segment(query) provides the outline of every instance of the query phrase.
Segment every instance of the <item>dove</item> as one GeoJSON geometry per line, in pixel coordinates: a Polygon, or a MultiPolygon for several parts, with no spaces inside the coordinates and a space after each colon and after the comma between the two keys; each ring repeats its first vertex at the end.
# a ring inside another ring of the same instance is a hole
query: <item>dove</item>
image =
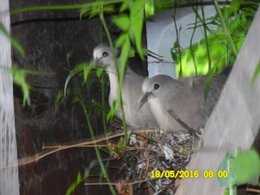
{"type": "MultiPolygon", "coordinates": [[[[125,115],[126,123],[133,128],[139,128],[156,127],[157,124],[150,110],[149,105],[145,105],[139,110],[139,104],[140,100],[144,94],[142,91],[142,86],[144,79],[144,77],[137,74],[130,69],[131,68],[126,67],[122,88],[122,92],[123,106],[125,115]]],[[[97,46],[93,51],[93,57],[97,62],[97,66],[105,67],[108,75],[110,84],[109,101],[110,107],[112,107],[113,101],[117,100],[119,88],[118,79],[118,75],[116,69],[116,65],[120,66],[119,59],[115,59],[116,51],[111,48],[107,46],[97,46]]],[[[117,111],[117,116],[122,119],[122,113],[117,111]]]]}
{"type": "Polygon", "coordinates": [[[206,78],[205,76],[201,76],[182,78],[177,80],[170,77],[166,75],[157,75],[153,77],[145,79],[142,86],[142,89],[145,94],[140,101],[139,107],[141,108],[145,105],[148,104],[152,113],[160,129],[161,129],[165,132],[172,131],[181,131],[186,129],[179,123],[183,123],[188,127],[194,130],[198,130],[204,127],[206,122],[210,115],[218,99],[224,84],[227,76],[221,75],[215,77],[210,84],[208,94],[206,100],[204,97],[204,85],[206,78]]]}

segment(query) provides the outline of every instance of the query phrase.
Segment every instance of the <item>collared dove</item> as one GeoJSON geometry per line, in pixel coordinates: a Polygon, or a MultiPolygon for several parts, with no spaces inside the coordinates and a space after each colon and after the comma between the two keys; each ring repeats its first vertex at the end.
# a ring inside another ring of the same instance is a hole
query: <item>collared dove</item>
{"type": "Polygon", "coordinates": [[[223,86],[227,77],[223,75],[219,75],[214,78],[213,79],[210,85],[209,90],[206,101],[204,97],[204,84],[206,77],[202,76],[183,78],[177,80],[170,77],[166,75],[158,75],[151,78],[145,79],[143,84],[142,89],[145,94],[139,103],[141,108],[147,101],[156,120],[158,125],[162,130],[166,131],[175,131],[184,130],[183,125],[180,125],[180,121],[177,122],[176,118],[172,116],[175,115],[179,119],[186,125],[192,129],[198,130],[204,126],[214,107],[216,103],[221,92],[223,86]]]}
{"type": "MultiPolygon", "coordinates": [[[[155,127],[157,123],[156,122],[150,110],[148,104],[139,109],[139,102],[141,98],[144,94],[142,91],[142,84],[145,78],[139,75],[138,75],[128,68],[126,68],[122,89],[123,108],[124,108],[126,123],[133,128],[138,128],[155,127]]],[[[119,87],[118,82],[118,77],[116,69],[116,64],[114,60],[113,54],[113,50],[109,47],[105,46],[97,46],[93,52],[93,56],[96,61],[98,66],[106,67],[106,73],[108,74],[110,83],[110,87],[109,102],[110,106],[112,106],[113,101],[117,100],[119,87]]],[[[122,113],[118,111],[117,116],[122,119],[122,113]]],[[[120,66],[118,59],[116,63],[120,66]]],[[[116,51],[114,54],[115,55],[116,51]]]]}

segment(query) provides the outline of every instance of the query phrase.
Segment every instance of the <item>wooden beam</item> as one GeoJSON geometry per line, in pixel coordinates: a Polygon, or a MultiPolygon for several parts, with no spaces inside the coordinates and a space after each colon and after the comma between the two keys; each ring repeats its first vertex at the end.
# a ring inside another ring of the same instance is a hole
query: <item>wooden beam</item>
{"type": "Polygon", "coordinates": [[[259,130],[260,124],[260,76],[256,79],[255,83],[251,86],[251,80],[257,66],[260,61],[260,8],[259,8],[245,40],[244,44],[237,58],[232,71],[225,85],[220,98],[211,116],[206,125],[206,131],[203,140],[203,147],[192,159],[188,166],[187,170],[196,170],[200,171],[201,178],[189,178],[183,179],[181,184],[177,191],[177,195],[205,195],[209,194],[214,195],[219,195],[224,194],[224,188],[220,186],[217,178],[204,178],[202,173],[206,170],[216,171],[227,152],[235,152],[236,149],[240,149],[245,150],[251,147],[259,130]]]}

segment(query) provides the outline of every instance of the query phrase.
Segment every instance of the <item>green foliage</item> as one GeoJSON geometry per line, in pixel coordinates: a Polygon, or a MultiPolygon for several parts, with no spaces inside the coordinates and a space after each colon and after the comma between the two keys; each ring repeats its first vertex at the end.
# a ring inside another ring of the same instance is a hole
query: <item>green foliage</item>
{"type": "MultiPolygon", "coordinates": [[[[241,48],[248,30],[250,26],[258,6],[258,4],[250,1],[236,0],[231,3],[230,7],[223,6],[221,7],[216,3],[217,16],[212,17],[204,20],[200,15],[197,15],[199,22],[191,25],[194,25],[194,31],[198,27],[204,24],[211,24],[217,26],[217,30],[214,31],[207,26],[207,33],[209,33],[207,38],[194,45],[189,48],[184,49],[182,52],[182,72],[183,76],[188,76],[197,74],[202,75],[208,74],[209,70],[209,63],[211,64],[211,68],[214,68],[215,73],[221,71],[226,65],[233,64],[238,52],[241,48]]],[[[178,61],[176,71],[178,74],[180,67],[180,61],[178,61]]]]}
{"type": "Polygon", "coordinates": [[[85,63],[82,63],[75,66],[70,72],[65,81],[64,88],[64,94],[66,94],[67,88],[69,83],[73,77],[79,74],[83,74],[84,81],[86,84],[90,75],[91,71],[96,71],[96,74],[98,78],[100,78],[104,71],[104,68],[100,67],[97,67],[94,62],[93,62],[89,64],[89,65],[85,63]]]}
{"type": "Polygon", "coordinates": [[[225,186],[229,188],[229,193],[232,193],[237,190],[234,188],[239,185],[249,183],[252,179],[256,178],[258,181],[260,174],[260,157],[258,153],[255,149],[250,149],[248,150],[243,152],[239,152],[235,155],[234,155],[227,153],[219,168],[219,170],[227,170],[228,172],[228,177],[226,178],[218,178],[222,186],[225,186]]]}

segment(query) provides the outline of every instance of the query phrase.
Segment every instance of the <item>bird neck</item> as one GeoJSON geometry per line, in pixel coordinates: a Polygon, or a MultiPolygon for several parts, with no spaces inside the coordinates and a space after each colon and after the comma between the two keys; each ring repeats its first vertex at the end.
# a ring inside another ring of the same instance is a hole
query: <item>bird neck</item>
{"type": "MultiPolygon", "coordinates": [[[[119,90],[118,77],[117,71],[116,69],[116,65],[114,64],[112,65],[107,67],[106,72],[108,74],[110,83],[110,87],[109,102],[110,106],[112,106],[112,102],[117,99],[119,90]]],[[[131,72],[133,71],[127,67],[126,66],[125,73],[124,77],[127,77],[130,73],[130,75],[134,75],[135,73],[131,72]]],[[[117,67],[120,69],[120,66],[117,67]]]]}
{"type": "Polygon", "coordinates": [[[118,93],[118,87],[119,89],[118,80],[118,75],[114,72],[110,71],[112,72],[107,72],[108,76],[109,76],[110,86],[109,102],[110,106],[112,106],[112,102],[117,99],[118,93]]]}

